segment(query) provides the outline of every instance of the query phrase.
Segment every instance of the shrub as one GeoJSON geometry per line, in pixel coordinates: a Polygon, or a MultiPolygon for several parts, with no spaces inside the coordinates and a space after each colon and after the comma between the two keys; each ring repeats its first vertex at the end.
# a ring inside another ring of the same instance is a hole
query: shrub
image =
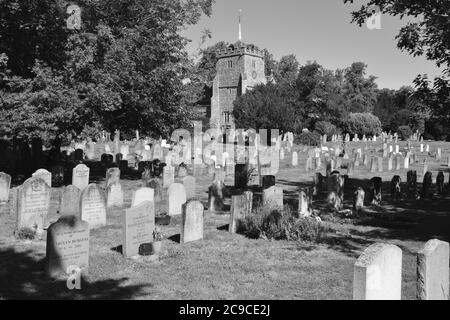
{"type": "Polygon", "coordinates": [[[400,126],[398,129],[398,133],[401,139],[406,140],[408,140],[412,135],[412,131],[410,127],[408,126],[400,126]]]}
{"type": "Polygon", "coordinates": [[[322,135],[327,135],[327,137],[330,137],[337,133],[337,127],[331,123],[326,121],[320,121],[315,124],[315,131],[322,135]]]}
{"type": "Polygon", "coordinates": [[[357,134],[361,136],[363,135],[370,136],[377,135],[381,133],[382,129],[382,125],[378,117],[374,116],[373,114],[367,113],[350,113],[349,117],[343,124],[346,131],[351,134],[357,134]]]}
{"type": "Polygon", "coordinates": [[[304,132],[295,137],[295,143],[297,144],[311,146],[319,146],[321,142],[321,136],[318,132],[314,131],[315,132],[311,132],[307,131],[309,132],[304,132]]]}
{"type": "Polygon", "coordinates": [[[255,239],[263,238],[273,240],[303,241],[306,242],[317,242],[322,239],[324,230],[320,222],[318,222],[313,218],[298,218],[289,207],[281,209],[272,210],[266,207],[258,206],[253,213],[238,222],[238,232],[243,234],[250,238],[255,239]]]}

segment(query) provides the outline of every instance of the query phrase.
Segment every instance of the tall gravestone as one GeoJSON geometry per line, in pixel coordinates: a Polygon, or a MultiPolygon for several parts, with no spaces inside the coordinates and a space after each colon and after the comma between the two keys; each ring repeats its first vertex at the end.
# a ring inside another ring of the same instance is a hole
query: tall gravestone
{"type": "Polygon", "coordinates": [[[401,249],[394,245],[377,243],[372,245],[363,252],[356,262],[354,267],[353,296],[353,300],[401,300],[402,254],[401,249]]]}
{"type": "Polygon", "coordinates": [[[80,189],[72,185],[69,185],[64,188],[61,198],[61,202],[60,209],[59,211],[61,215],[74,215],[78,217],[80,217],[80,196],[81,192],[80,189]]]}
{"type": "Polygon", "coordinates": [[[105,200],[103,195],[101,191],[96,184],[91,184],[82,191],[80,203],[81,211],[81,219],[89,223],[90,229],[98,228],[106,225],[106,215],[105,200]]]}
{"type": "Polygon", "coordinates": [[[48,229],[47,235],[46,258],[46,271],[49,276],[55,277],[61,274],[67,273],[69,267],[75,267],[80,268],[82,272],[87,272],[89,264],[89,248],[90,232],[88,223],[80,220],[77,216],[62,216],[57,222],[52,224],[48,229]]]}
{"type": "Polygon", "coordinates": [[[167,192],[168,194],[168,211],[169,216],[174,216],[183,214],[182,213],[182,208],[183,204],[185,204],[187,199],[186,192],[185,188],[183,184],[175,183],[173,183],[169,188],[167,192]]]}
{"type": "Polygon", "coordinates": [[[172,165],[167,165],[163,170],[163,186],[164,188],[168,188],[174,183],[175,177],[175,167],[171,166],[172,165]]]}
{"type": "Polygon", "coordinates": [[[123,255],[126,257],[131,257],[137,255],[139,252],[139,246],[143,244],[153,242],[153,232],[155,228],[155,212],[154,203],[150,201],[145,201],[136,206],[127,209],[124,215],[123,228],[123,255]]]}
{"type": "Polygon", "coordinates": [[[89,184],[89,178],[90,170],[86,165],[82,164],[80,164],[73,169],[72,180],[72,185],[73,185],[81,190],[84,190],[89,184]]]}
{"type": "Polygon", "coordinates": [[[419,251],[417,258],[417,298],[420,300],[449,300],[449,243],[434,239],[427,242],[421,251],[419,251]]]}
{"type": "Polygon", "coordinates": [[[11,180],[11,176],[5,173],[1,172],[0,173],[0,203],[5,203],[9,201],[9,195],[11,180]]]}
{"type": "Polygon", "coordinates": [[[17,218],[17,230],[27,228],[35,231],[38,235],[43,233],[47,216],[49,211],[51,194],[51,189],[44,180],[37,178],[30,178],[24,182],[24,184],[20,187],[17,201],[18,205],[17,218]]]}
{"type": "Polygon", "coordinates": [[[182,226],[181,230],[180,243],[186,243],[203,239],[204,229],[204,210],[203,205],[200,201],[192,200],[183,206],[182,221],[182,226]]]}

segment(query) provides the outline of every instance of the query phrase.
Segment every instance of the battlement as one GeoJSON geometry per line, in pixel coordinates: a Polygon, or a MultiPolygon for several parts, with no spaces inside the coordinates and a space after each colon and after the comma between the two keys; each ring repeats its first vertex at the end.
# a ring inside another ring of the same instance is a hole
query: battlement
{"type": "Polygon", "coordinates": [[[222,58],[239,55],[243,55],[246,54],[262,58],[264,57],[264,55],[263,51],[258,49],[255,47],[251,45],[240,44],[239,46],[230,45],[227,49],[221,50],[217,52],[217,56],[219,59],[222,58]]]}

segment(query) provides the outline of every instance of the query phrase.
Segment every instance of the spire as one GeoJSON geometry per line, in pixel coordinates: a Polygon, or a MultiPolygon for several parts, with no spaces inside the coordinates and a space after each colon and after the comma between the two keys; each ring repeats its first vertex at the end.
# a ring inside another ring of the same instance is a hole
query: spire
{"type": "Polygon", "coordinates": [[[242,33],[241,18],[242,9],[239,9],[239,37],[238,35],[239,39],[239,42],[243,41],[242,40],[242,33]]]}

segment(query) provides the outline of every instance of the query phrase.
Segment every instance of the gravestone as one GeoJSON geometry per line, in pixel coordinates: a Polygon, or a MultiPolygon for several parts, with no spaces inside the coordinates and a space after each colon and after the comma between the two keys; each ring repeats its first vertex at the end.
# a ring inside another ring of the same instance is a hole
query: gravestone
{"type": "Polygon", "coordinates": [[[127,160],[121,160],[118,164],[118,165],[120,172],[125,174],[127,173],[129,168],[129,164],[127,160]]]}
{"type": "Polygon", "coordinates": [[[427,172],[424,177],[423,181],[422,196],[424,198],[429,198],[433,195],[432,184],[433,180],[432,179],[432,174],[431,172],[427,172]]]}
{"type": "Polygon", "coordinates": [[[370,171],[372,173],[376,172],[376,163],[375,158],[371,158],[370,171]]]}
{"type": "Polygon", "coordinates": [[[444,173],[441,171],[440,170],[437,176],[436,183],[436,185],[438,194],[442,196],[444,193],[445,180],[444,173]]]}
{"type": "Polygon", "coordinates": [[[154,202],[154,189],[145,187],[139,189],[134,192],[132,200],[132,205],[130,206],[134,207],[139,205],[145,202],[154,202]]]}
{"type": "Polygon", "coordinates": [[[230,215],[229,232],[232,233],[236,233],[238,226],[239,220],[243,219],[245,217],[246,211],[246,199],[244,195],[235,195],[237,196],[232,196],[232,201],[230,215]]]}
{"type": "Polygon", "coordinates": [[[82,191],[80,203],[81,211],[81,219],[89,223],[90,229],[98,228],[106,225],[106,214],[105,201],[104,197],[102,193],[96,184],[91,184],[82,191]]]}
{"type": "Polygon", "coordinates": [[[120,183],[121,182],[114,181],[116,182],[111,182],[107,187],[107,203],[106,207],[109,208],[115,207],[119,207],[123,206],[123,194],[122,187],[120,183]]]}
{"type": "Polygon", "coordinates": [[[314,175],[313,180],[313,196],[317,196],[318,193],[322,191],[323,187],[323,183],[324,179],[323,175],[319,172],[318,172],[314,175]]]}
{"type": "Polygon", "coordinates": [[[208,193],[208,198],[209,210],[212,212],[220,212],[224,210],[224,200],[225,194],[224,196],[225,186],[223,182],[224,181],[216,180],[215,180],[209,188],[208,193]]]}
{"type": "Polygon", "coordinates": [[[356,262],[354,267],[353,296],[353,300],[401,300],[402,270],[402,250],[395,245],[375,243],[366,249],[356,262]]]}
{"type": "Polygon", "coordinates": [[[407,172],[407,195],[409,199],[416,199],[417,197],[417,172],[412,170],[407,172]]]}
{"type": "Polygon", "coordinates": [[[299,195],[299,200],[298,211],[299,217],[307,217],[311,216],[311,211],[309,207],[309,201],[307,193],[305,190],[300,190],[299,195]]]}
{"type": "Polygon", "coordinates": [[[381,157],[377,157],[378,163],[378,172],[382,173],[383,171],[383,158],[381,157]]]}
{"type": "Polygon", "coordinates": [[[182,225],[180,239],[180,243],[182,244],[203,239],[204,227],[204,210],[203,205],[200,201],[192,200],[184,205],[183,206],[182,221],[182,225]]]}
{"type": "Polygon", "coordinates": [[[391,200],[394,201],[400,200],[401,196],[401,178],[399,175],[395,175],[391,181],[391,200]]]}
{"type": "Polygon", "coordinates": [[[183,204],[185,204],[187,199],[185,198],[187,197],[185,188],[183,184],[177,183],[173,183],[168,189],[167,193],[168,195],[168,212],[169,216],[174,216],[183,214],[182,213],[182,208],[183,204]]]}
{"type": "Polygon", "coordinates": [[[86,152],[86,158],[89,160],[95,160],[95,144],[92,142],[88,142],[86,145],[86,149],[85,154],[86,152]]]}
{"type": "Polygon", "coordinates": [[[249,173],[250,167],[248,164],[236,164],[235,167],[234,182],[234,186],[238,188],[243,188],[247,187],[250,171],[249,173]]]}
{"type": "Polygon", "coordinates": [[[110,184],[115,183],[119,183],[120,181],[120,175],[121,173],[119,168],[113,167],[115,168],[109,168],[106,172],[105,178],[106,186],[107,188],[110,184]]]}
{"type": "Polygon", "coordinates": [[[124,211],[126,212],[123,217],[123,243],[122,252],[125,257],[132,257],[138,255],[140,245],[153,242],[153,232],[155,228],[155,210],[154,203],[150,201],[145,201],[124,211]]]}
{"type": "Polygon", "coordinates": [[[111,154],[102,154],[101,157],[101,163],[102,163],[104,167],[108,168],[113,165],[114,161],[114,156],[111,154]]]}
{"type": "Polygon", "coordinates": [[[9,196],[11,180],[11,176],[3,172],[0,172],[0,203],[5,203],[9,201],[9,196]]]}
{"type": "Polygon", "coordinates": [[[263,189],[267,189],[273,186],[275,186],[276,182],[276,180],[275,176],[272,175],[262,176],[262,185],[263,189]]]}
{"type": "Polygon", "coordinates": [[[297,167],[298,165],[298,154],[297,152],[293,152],[292,155],[292,163],[291,163],[293,167],[297,167]]]}
{"type": "Polygon", "coordinates": [[[417,300],[449,300],[449,243],[438,240],[430,240],[425,245],[422,250],[419,251],[417,258],[417,300]]]}
{"type": "Polygon", "coordinates": [[[364,203],[365,193],[363,189],[364,188],[358,187],[354,194],[353,208],[356,214],[360,213],[364,208],[364,203]]]}
{"type": "Polygon", "coordinates": [[[39,178],[45,181],[49,187],[52,187],[52,176],[50,172],[45,169],[38,169],[34,174],[33,172],[32,177],[37,178],[39,178]]]}
{"type": "Polygon", "coordinates": [[[81,191],[85,189],[89,184],[89,178],[90,170],[87,166],[83,164],[79,164],[73,169],[72,178],[72,185],[73,185],[81,190],[81,191]]]}
{"type": "Polygon", "coordinates": [[[81,190],[76,187],[72,185],[69,185],[64,188],[61,198],[61,202],[60,209],[59,211],[60,215],[73,215],[79,217],[81,216],[80,211],[80,198],[81,190]]]}
{"type": "MultiPolygon", "coordinates": [[[[163,170],[163,187],[166,188],[170,187],[174,182],[175,178],[175,169],[173,166],[169,165],[167,165],[163,170]]],[[[178,214],[181,214],[181,210],[180,213],[178,214]]]]}
{"type": "Polygon", "coordinates": [[[393,158],[391,155],[388,159],[388,171],[392,171],[393,169],[393,158]]]}
{"type": "Polygon", "coordinates": [[[39,235],[43,233],[47,216],[49,211],[51,194],[51,189],[45,181],[41,179],[32,177],[25,181],[21,187],[20,187],[17,201],[18,205],[17,218],[17,228],[18,230],[26,228],[33,230],[39,235]]]}
{"type": "Polygon", "coordinates": [[[382,178],[378,177],[375,177],[371,179],[372,187],[371,186],[372,196],[372,205],[380,206],[382,202],[382,188],[381,190],[382,184],[382,178]]]}
{"type": "Polygon", "coordinates": [[[263,191],[263,205],[274,209],[282,209],[284,205],[283,202],[283,190],[281,187],[273,186],[269,188],[264,190],[263,191]]]}
{"type": "Polygon", "coordinates": [[[66,274],[69,267],[75,267],[80,268],[82,272],[87,273],[89,265],[89,250],[90,232],[88,223],[81,220],[75,216],[63,216],[49,227],[47,232],[46,255],[46,272],[51,277],[56,277],[62,274],[66,274]]]}
{"type": "Polygon", "coordinates": [[[187,176],[183,178],[182,183],[184,185],[186,192],[186,197],[188,200],[196,197],[196,181],[195,177],[191,176],[187,176]]]}

